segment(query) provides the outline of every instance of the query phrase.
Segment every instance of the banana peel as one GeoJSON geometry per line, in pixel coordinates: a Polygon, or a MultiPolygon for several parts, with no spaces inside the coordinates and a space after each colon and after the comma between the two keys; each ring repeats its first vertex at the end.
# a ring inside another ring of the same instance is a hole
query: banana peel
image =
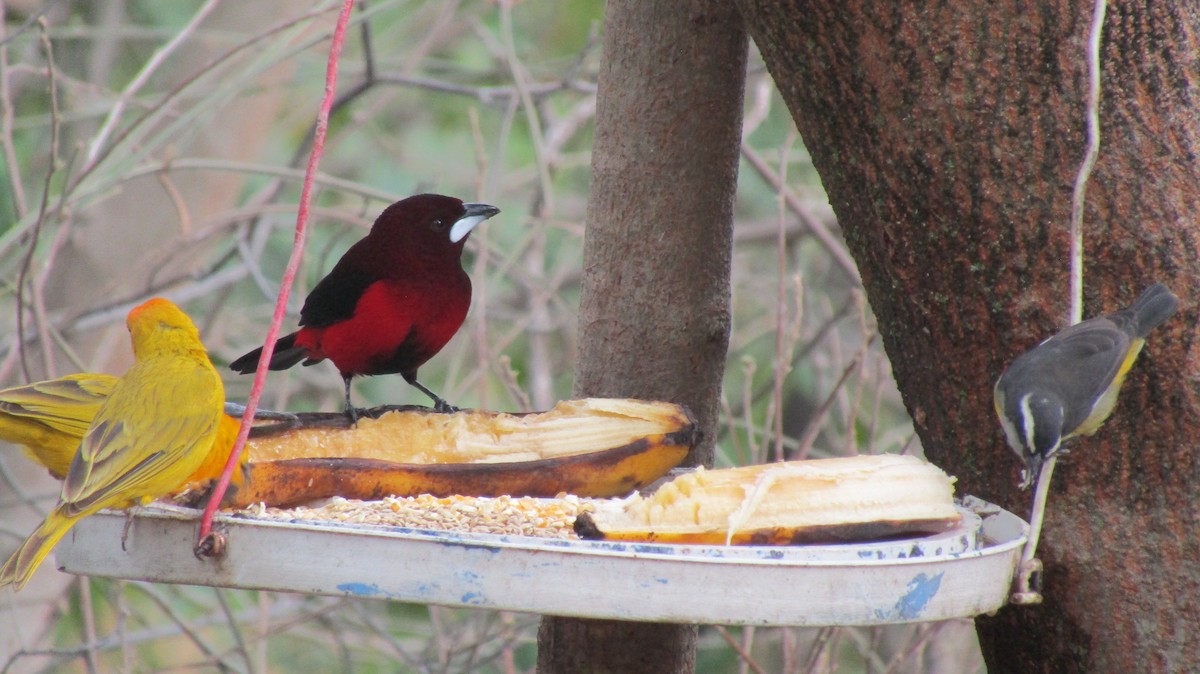
{"type": "Polygon", "coordinates": [[[953,502],[953,480],[940,469],[916,457],[904,455],[865,455],[850,457],[776,463],[717,470],[698,469],[669,481],[648,497],[634,496],[623,503],[599,504],[594,512],[579,515],[574,528],[582,538],[642,542],[726,545],[783,545],[867,541],[947,531],[962,519],[953,502]]]}
{"type": "Polygon", "coordinates": [[[655,481],[681,462],[700,435],[687,408],[669,403],[619,399],[584,399],[561,402],[548,412],[511,414],[472,409],[444,415],[424,408],[367,410],[352,428],[342,414],[299,414],[295,423],[255,426],[249,442],[250,478],[233,500],[235,508],[258,503],[281,508],[332,496],[368,500],[389,496],[448,495],[552,497],[563,492],[588,497],[618,497],[655,481]]]}

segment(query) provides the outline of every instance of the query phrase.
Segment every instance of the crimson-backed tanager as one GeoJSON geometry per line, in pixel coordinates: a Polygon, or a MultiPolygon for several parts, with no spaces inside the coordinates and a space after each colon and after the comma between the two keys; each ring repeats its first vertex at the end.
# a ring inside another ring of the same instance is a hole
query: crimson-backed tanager
{"type": "MultiPolygon", "coordinates": [[[[432,399],[436,410],[446,412],[456,409],[417,380],[417,369],[442,349],[462,325],[471,302],[471,282],[460,261],[466,239],[475,226],[500,212],[495,206],[433,194],[419,194],[392,204],[379,215],[367,236],[352,245],[331,270],[310,292],[300,312],[299,330],[278,340],[269,365],[270,370],[283,370],[302,362],[306,366],[328,359],[338,368],[345,385],[345,412],[352,421],[358,417],[349,397],[352,377],[398,373],[432,399]]],[[[261,347],[231,362],[230,368],[242,374],[254,372],[261,354],[261,347]]]]}

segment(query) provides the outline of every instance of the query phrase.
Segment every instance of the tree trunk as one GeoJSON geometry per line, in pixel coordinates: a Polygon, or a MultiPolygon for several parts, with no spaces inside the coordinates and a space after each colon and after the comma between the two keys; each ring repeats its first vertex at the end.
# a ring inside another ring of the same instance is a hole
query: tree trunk
{"type": "MultiPolygon", "coordinates": [[[[1033,8],[1017,0],[916,3],[739,1],[742,14],[799,127],[856,259],[902,394],[929,457],[958,477],[959,492],[975,494],[1026,515],[1030,496],[1015,489],[1019,463],[1004,444],[991,402],[992,385],[1008,361],[1066,324],[1071,187],[1085,148],[1086,49],[1092,4],[1052,0],[1033,8]]],[[[1136,0],[1110,3],[1102,51],[1102,151],[1087,193],[1085,216],[1085,317],[1120,308],[1152,281],[1164,281],[1182,297],[1181,314],[1153,333],[1108,425],[1059,463],[1039,555],[1046,565],[1044,606],[1010,608],[976,622],[990,672],[1061,672],[1200,671],[1200,599],[1198,511],[1200,404],[1195,383],[1199,361],[1192,290],[1200,276],[1194,215],[1200,211],[1200,96],[1196,54],[1200,40],[1200,16],[1192,0],[1136,0]]]]}
{"type": "MultiPolygon", "coordinates": [[[[575,395],[636,397],[680,402],[690,407],[707,439],[686,459],[691,464],[711,463],[730,324],[730,271],[733,203],[735,194],[747,41],[737,9],[720,0],[619,0],[608,3],[598,94],[579,324],[580,339],[575,395]]],[[[627,672],[664,673],[694,670],[696,627],[546,617],[539,633],[539,671],[545,673],[627,672]]]]}

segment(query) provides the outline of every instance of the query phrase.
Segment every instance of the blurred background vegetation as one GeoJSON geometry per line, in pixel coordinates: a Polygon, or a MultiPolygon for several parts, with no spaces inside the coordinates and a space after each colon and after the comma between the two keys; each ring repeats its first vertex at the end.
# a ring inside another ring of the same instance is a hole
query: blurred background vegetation
{"type": "MultiPolygon", "coordinates": [[[[8,0],[0,49],[0,386],[84,371],[122,372],[131,361],[123,320],[128,308],[153,295],[179,302],[196,320],[218,367],[262,342],[291,242],[300,184],[324,77],[330,35],[340,2],[108,0],[104,2],[8,0]]],[[[507,410],[543,409],[570,395],[603,2],[370,0],[358,4],[341,64],[339,96],[323,160],[303,272],[292,296],[290,327],[307,291],[389,202],[425,190],[496,204],[503,212],[471,235],[465,262],[476,284],[472,310],[457,338],[421,371],[423,381],[458,405],[507,410]]],[[[733,267],[734,319],[717,453],[719,465],[866,452],[920,452],[817,176],[762,63],[751,55],[733,267]]],[[[534,667],[537,616],[368,601],[74,578],[45,567],[24,592],[0,594],[0,671],[524,672],[534,667]]],[[[970,621],[870,629],[702,628],[699,667],[701,672],[969,672],[981,669],[970,621]]],[[[7,555],[55,500],[58,486],[14,449],[0,451],[0,553],[7,555]]],[[[287,410],[338,410],[342,386],[331,364],[271,374],[263,404],[287,410]]],[[[425,402],[397,376],[356,380],[358,404],[425,402]]],[[[252,378],[228,375],[229,399],[244,400],[252,378]]]]}

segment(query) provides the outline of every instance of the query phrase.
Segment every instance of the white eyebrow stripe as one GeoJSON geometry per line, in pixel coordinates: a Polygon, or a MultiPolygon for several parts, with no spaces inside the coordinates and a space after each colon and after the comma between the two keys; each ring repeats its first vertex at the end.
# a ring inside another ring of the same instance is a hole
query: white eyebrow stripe
{"type": "Polygon", "coordinates": [[[1036,452],[1036,447],[1034,443],[1034,425],[1030,403],[1033,394],[1025,394],[1020,400],[1020,407],[1022,414],[1022,423],[1021,430],[1025,440],[1026,451],[1032,454],[1036,452]]]}

